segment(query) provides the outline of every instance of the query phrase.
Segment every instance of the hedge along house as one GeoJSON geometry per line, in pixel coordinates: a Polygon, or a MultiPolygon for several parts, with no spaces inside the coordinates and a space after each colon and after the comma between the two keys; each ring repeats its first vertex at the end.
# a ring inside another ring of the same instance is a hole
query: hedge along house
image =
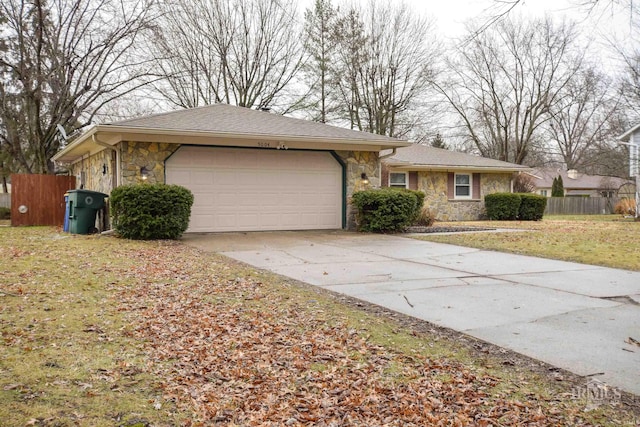
{"type": "Polygon", "coordinates": [[[353,228],[353,217],[348,202],[350,195],[367,181],[373,186],[380,186],[379,150],[396,148],[410,145],[401,140],[224,104],[217,104],[94,126],[81,135],[53,157],[54,162],[65,164],[77,178],[78,186],[108,194],[116,186],[143,182],[177,184],[190,189],[195,196],[188,232],[201,232],[324,229],[353,228]]]}
{"type": "Polygon", "coordinates": [[[450,221],[476,220],[484,217],[484,196],[495,192],[513,192],[513,174],[529,170],[528,167],[520,165],[422,145],[415,144],[405,148],[399,148],[395,153],[382,151],[382,186],[395,187],[425,191],[425,206],[430,210],[437,220],[450,221]]]}

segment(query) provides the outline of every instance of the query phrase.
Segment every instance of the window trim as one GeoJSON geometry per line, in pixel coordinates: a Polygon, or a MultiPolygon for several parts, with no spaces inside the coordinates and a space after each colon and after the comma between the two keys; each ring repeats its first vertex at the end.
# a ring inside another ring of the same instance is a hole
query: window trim
{"type": "Polygon", "coordinates": [[[454,200],[473,200],[473,173],[454,173],[453,192],[454,200]],[[457,184],[457,176],[464,176],[469,176],[469,181],[468,185],[460,185],[462,187],[469,187],[469,195],[463,196],[457,194],[457,189],[459,185],[457,184]]]}
{"type": "Polygon", "coordinates": [[[391,188],[409,188],[409,177],[408,172],[397,172],[389,171],[388,180],[388,186],[391,188]],[[400,186],[400,184],[392,184],[391,180],[391,176],[394,174],[403,174],[405,178],[404,181],[404,186],[400,186]]]}

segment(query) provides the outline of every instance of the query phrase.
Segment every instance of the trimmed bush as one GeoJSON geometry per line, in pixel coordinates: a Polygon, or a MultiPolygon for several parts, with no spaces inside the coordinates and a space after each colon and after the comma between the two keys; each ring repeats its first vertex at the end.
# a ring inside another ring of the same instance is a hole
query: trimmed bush
{"type": "Polygon", "coordinates": [[[543,196],[529,193],[518,193],[521,199],[518,216],[519,219],[525,221],[538,221],[542,219],[546,208],[547,198],[543,196]]]}
{"type": "Polygon", "coordinates": [[[113,190],[109,197],[114,226],[117,232],[125,238],[140,240],[175,239],[181,236],[188,226],[193,198],[191,191],[181,186],[161,184],[144,184],[140,185],[127,185],[118,187],[113,190]]]}
{"type": "Polygon", "coordinates": [[[403,230],[417,220],[423,205],[425,195],[423,192],[403,189],[383,188],[384,189],[367,190],[354,193],[352,197],[352,203],[358,210],[357,216],[360,231],[373,232],[397,232],[403,230]]]}
{"type": "Polygon", "coordinates": [[[514,220],[518,219],[526,221],[536,221],[542,219],[547,202],[547,197],[529,193],[494,193],[485,196],[485,207],[489,220],[514,220]]]}
{"type": "Polygon", "coordinates": [[[519,194],[513,193],[493,193],[485,196],[485,207],[489,220],[515,220],[517,219],[521,202],[521,198],[519,194]]]}
{"type": "Polygon", "coordinates": [[[9,208],[4,207],[0,207],[0,220],[9,220],[11,217],[11,209],[9,208]]]}

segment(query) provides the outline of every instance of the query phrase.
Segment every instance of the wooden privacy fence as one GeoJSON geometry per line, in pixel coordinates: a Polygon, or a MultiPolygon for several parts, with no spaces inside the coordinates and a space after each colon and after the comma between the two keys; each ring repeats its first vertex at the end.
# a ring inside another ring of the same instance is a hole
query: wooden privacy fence
{"type": "Polygon", "coordinates": [[[547,199],[547,204],[544,215],[554,215],[605,214],[609,214],[613,213],[615,205],[620,201],[620,198],[592,197],[552,197],[547,199]]]}
{"type": "Polygon", "coordinates": [[[11,205],[11,226],[55,225],[63,226],[65,210],[64,194],[70,189],[75,189],[75,176],[38,175],[32,174],[12,174],[11,179],[12,184],[11,205]]]}
{"type": "Polygon", "coordinates": [[[11,206],[11,194],[9,193],[0,193],[0,208],[10,208],[11,206]]]}

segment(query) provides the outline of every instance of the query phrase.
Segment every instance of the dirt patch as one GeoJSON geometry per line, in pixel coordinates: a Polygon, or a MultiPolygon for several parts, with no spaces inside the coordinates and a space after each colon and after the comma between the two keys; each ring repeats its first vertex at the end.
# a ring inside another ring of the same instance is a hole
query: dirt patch
{"type": "Polygon", "coordinates": [[[406,233],[451,233],[468,232],[491,231],[495,230],[495,228],[481,227],[476,227],[450,226],[412,226],[407,228],[406,233]]]}

